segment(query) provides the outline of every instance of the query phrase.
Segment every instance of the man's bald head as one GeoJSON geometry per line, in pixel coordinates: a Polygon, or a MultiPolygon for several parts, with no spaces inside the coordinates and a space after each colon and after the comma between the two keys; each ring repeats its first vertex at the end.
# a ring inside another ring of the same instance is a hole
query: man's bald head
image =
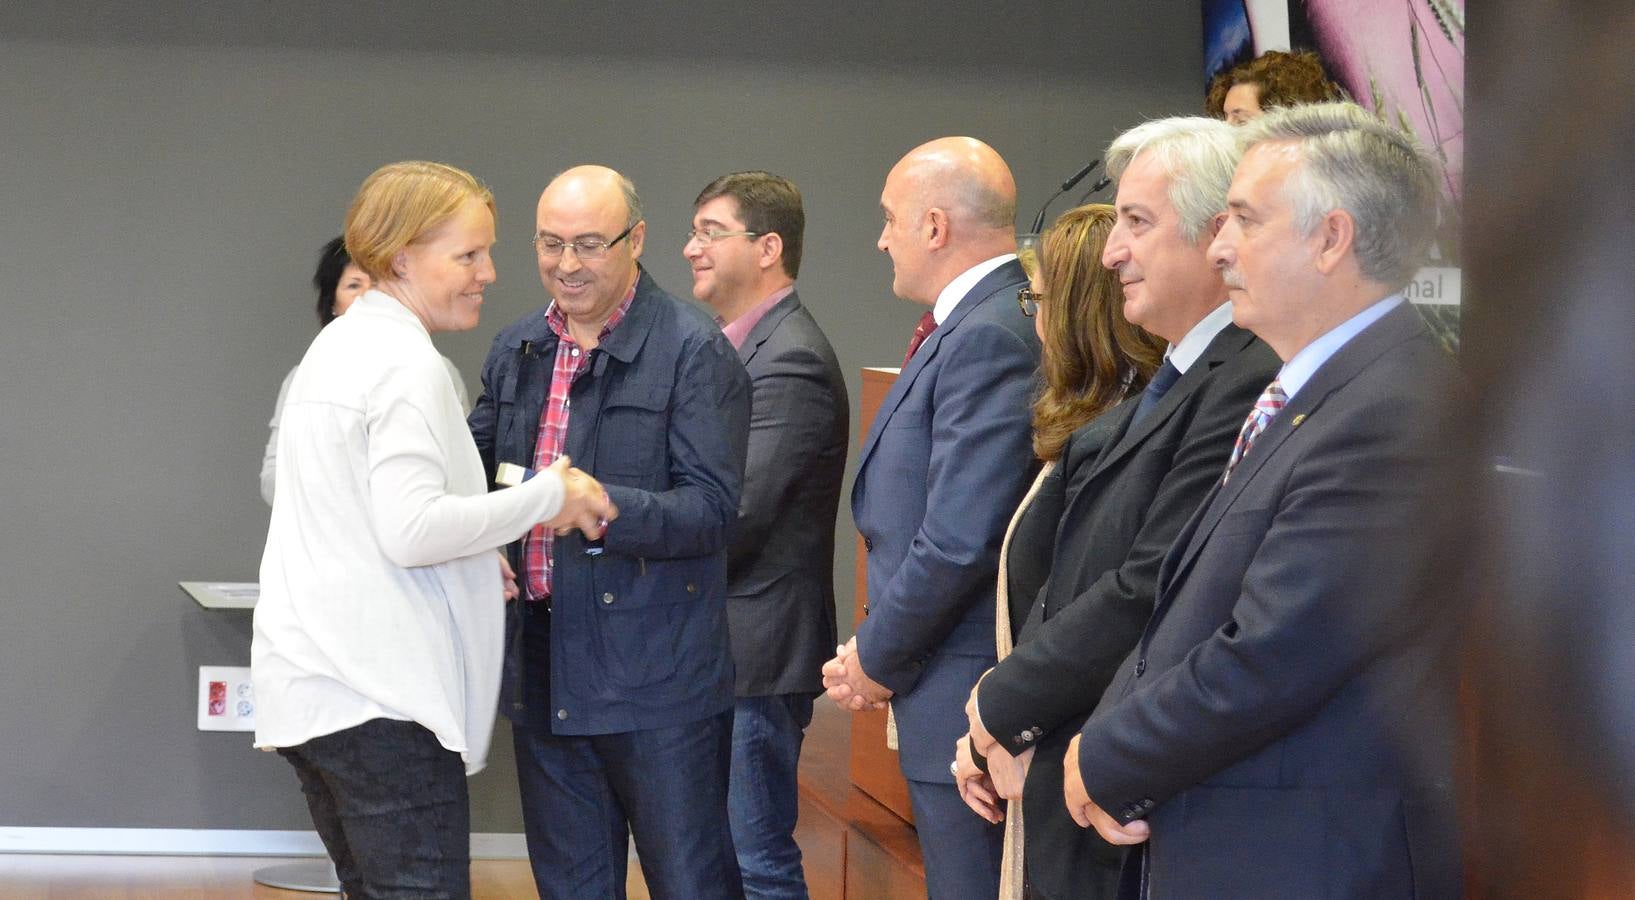
{"type": "Polygon", "coordinates": [[[986,260],[1015,250],[1014,230],[1016,189],[1009,167],[992,147],[970,137],[946,137],[923,144],[906,154],[889,172],[880,201],[885,223],[877,246],[892,258],[894,269],[894,291],[899,297],[931,306],[942,289],[962,272],[986,260]]]}
{"type": "Polygon", "coordinates": [[[540,202],[542,206],[548,198],[555,202],[572,198],[577,202],[604,206],[616,198],[623,203],[626,212],[625,226],[633,225],[642,219],[641,204],[633,183],[614,169],[599,165],[580,165],[561,171],[546,187],[540,202]]]}
{"type": "Polygon", "coordinates": [[[925,143],[911,151],[896,164],[888,178],[901,177],[908,188],[908,199],[919,203],[921,211],[934,207],[945,209],[955,227],[1013,231],[1016,206],[1016,186],[1009,167],[993,148],[979,140],[968,137],[945,137],[925,143]]]}

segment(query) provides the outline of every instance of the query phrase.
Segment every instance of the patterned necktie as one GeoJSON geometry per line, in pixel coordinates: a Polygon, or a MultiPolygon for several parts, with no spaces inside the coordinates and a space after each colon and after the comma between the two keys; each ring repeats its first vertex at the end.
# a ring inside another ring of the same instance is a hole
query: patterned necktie
{"type": "Polygon", "coordinates": [[[1141,399],[1131,421],[1131,426],[1141,421],[1174,385],[1182,373],[1167,358],[1156,372],[1144,391],[1141,399]]]}
{"type": "Polygon", "coordinates": [[[1247,418],[1234,447],[1222,479],[1222,485],[1226,483],[1233,469],[1248,451],[1255,440],[1264,430],[1272,419],[1282,410],[1287,402],[1287,398],[1278,379],[1274,379],[1261,394],[1247,418]]]}
{"type": "Polygon", "coordinates": [[[918,321],[904,358],[903,365],[907,366],[910,360],[925,340],[938,326],[931,311],[926,311],[918,321]]]}

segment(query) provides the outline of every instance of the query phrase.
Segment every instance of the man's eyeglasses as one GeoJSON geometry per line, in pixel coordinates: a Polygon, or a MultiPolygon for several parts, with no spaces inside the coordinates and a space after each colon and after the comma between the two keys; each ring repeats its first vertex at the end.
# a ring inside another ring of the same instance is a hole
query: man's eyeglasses
{"type": "Polygon", "coordinates": [[[1039,304],[1045,297],[1045,293],[1035,291],[1028,287],[1022,287],[1017,290],[1017,300],[1023,315],[1032,319],[1037,313],[1039,304]]]}
{"type": "Polygon", "coordinates": [[[627,237],[632,231],[636,223],[633,223],[618,235],[610,240],[605,240],[598,238],[581,238],[571,241],[565,241],[557,237],[543,234],[536,234],[532,240],[538,254],[542,258],[553,259],[561,257],[566,249],[571,248],[579,260],[591,260],[604,258],[608,251],[627,237]]]}
{"type": "Polygon", "coordinates": [[[726,231],[689,229],[685,236],[687,244],[695,242],[701,247],[708,247],[725,238],[742,236],[752,238],[762,236],[765,232],[747,231],[726,231]]]}

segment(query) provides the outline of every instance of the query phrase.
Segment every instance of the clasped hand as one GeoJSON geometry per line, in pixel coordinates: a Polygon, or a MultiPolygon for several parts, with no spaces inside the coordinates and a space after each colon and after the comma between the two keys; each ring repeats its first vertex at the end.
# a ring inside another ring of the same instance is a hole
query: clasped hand
{"type": "Polygon", "coordinates": [[[1069,745],[1063,761],[1063,782],[1065,803],[1072,818],[1081,828],[1094,827],[1103,839],[1114,845],[1132,845],[1145,842],[1150,835],[1150,826],[1144,820],[1135,820],[1123,825],[1108,814],[1090,798],[1083,781],[1079,763],[1080,737],[1076,734],[1069,745]]]}
{"type": "MultiPolygon", "coordinates": [[[[959,742],[969,741],[985,760],[988,778],[998,796],[1008,800],[1018,799],[1022,796],[1028,770],[1036,748],[1031,747],[1019,754],[1013,755],[990,734],[978,714],[978,695],[981,679],[973,688],[965,706],[969,731],[959,742]]],[[[980,815],[983,811],[972,806],[980,815]]]]}
{"type": "Polygon", "coordinates": [[[837,647],[837,655],[822,666],[823,684],[829,697],[842,709],[852,711],[883,708],[893,692],[872,679],[864,672],[857,650],[856,636],[846,643],[837,647]]]}
{"type": "Polygon", "coordinates": [[[582,532],[587,539],[594,540],[602,537],[609,523],[617,518],[619,512],[602,485],[594,478],[578,468],[573,468],[568,455],[561,455],[546,470],[553,472],[562,480],[564,491],[562,506],[558,514],[544,524],[561,537],[576,529],[582,532]]]}

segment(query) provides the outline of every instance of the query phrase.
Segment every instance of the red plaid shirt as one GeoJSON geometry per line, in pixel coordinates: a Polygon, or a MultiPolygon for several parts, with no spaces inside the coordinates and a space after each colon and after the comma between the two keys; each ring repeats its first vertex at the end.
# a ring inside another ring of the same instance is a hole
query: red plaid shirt
{"type": "MultiPolygon", "coordinates": [[[[547,324],[559,338],[548,395],[541,413],[533,465],[536,472],[545,469],[563,453],[570,417],[569,395],[572,384],[589,368],[590,352],[582,349],[571,337],[565,315],[553,301],[546,313],[547,324]]],[[[534,527],[525,539],[524,554],[527,595],[530,600],[543,600],[551,595],[553,566],[554,536],[541,524],[534,527]]],[[[627,313],[636,292],[633,287],[599,332],[598,343],[606,339],[627,313]]]]}

